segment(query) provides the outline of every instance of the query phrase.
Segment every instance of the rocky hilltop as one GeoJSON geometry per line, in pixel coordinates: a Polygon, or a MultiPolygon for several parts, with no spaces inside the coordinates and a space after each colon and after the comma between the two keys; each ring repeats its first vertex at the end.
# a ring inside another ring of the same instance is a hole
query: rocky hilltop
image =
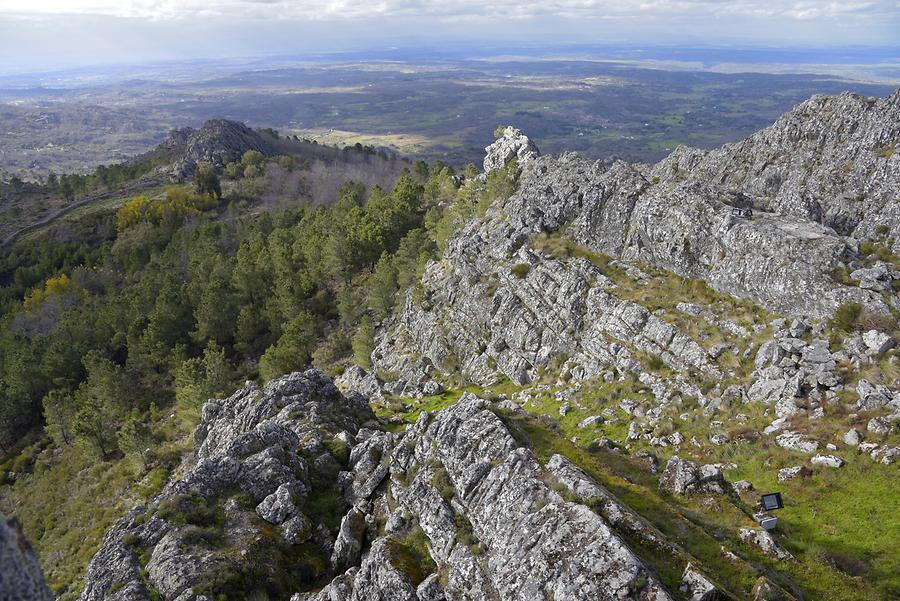
{"type": "MultiPolygon", "coordinates": [[[[335,382],[315,370],[292,374],[205,404],[192,453],[160,495],[119,519],[90,565],[82,601],[120,601],[276,598],[303,601],[541,599],[751,599],[758,601],[829,598],[833,568],[848,578],[861,567],[811,541],[809,522],[772,533],[758,526],[755,486],[783,486],[801,499],[805,484],[823,496],[846,465],[875,490],[896,478],[900,389],[893,317],[898,308],[896,256],[900,174],[899,92],[879,101],[849,95],[813,98],[746,141],[710,152],[681,148],[654,166],[543,156],[523,132],[507,127],[487,150],[481,183],[516,159],[518,188],[460,227],[396,312],[378,326],[371,371],[350,365],[335,382]]],[[[871,570],[892,571],[891,558],[871,558],[871,570]]]]}
{"type": "Polygon", "coordinates": [[[275,145],[273,140],[241,123],[223,119],[213,119],[207,121],[198,129],[188,127],[173,130],[159,147],[151,152],[149,156],[166,157],[175,162],[170,169],[170,177],[181,179],[192,176],[198,163],[207,162],[220,170],[227,162],[239,160],[244,153],[251,150],[257,151],[267,156],[275,155],[275,145]]]}
{"type": "MultiPolygon", "coordinates": [[[[427,267],[420,297],[411,295],[394,325],[383,329],[373,359],[378,371],[399,376],[394,391],[426,391],[429,371],[456,364],[476,383],[504,376],[522,384],[533,380],[541,366],[564,361],[575,378],[594,377],[609,366],[625,372],[635,368],[634,350],[658,356],[673,369],[689,369],[715,377],[722,375],[705,349],[648,303],[634,302],[634,290],[650,277],[636,266],[650,266],[704,282],[716,291],[754,302],[777,314],[826,319],[842,304],[857,303],[868,313],[885,315],[898,305],[892,283],[897,271],[883,263],[867,261],[860,251],[861,241],[896,240],[900,155],[885,150],[899,137],[900,91],[886,99],[871,101],[848,94],[832,98],[814,98],[745,142],[709,153],[682,148],[651,168],[619,162],[589,162],[574,154],[538,158],[525,164],[516,194],[489,210],[485,219],[471,222],[452,239],[442,259],[427,267]],[[801,184],[790,178],[766,189],[759,178],[776,169],[794,175],[808,155],[816,158],[801,184]],[[794,201],[801,190],[821,190],[822,202],[803,214],[794,201]],[[836,177],[846,163],[866,168],[856,177],[836,177]],[[851,232],[871,233],[860,240],[849,236],[851,232]],[[840,149],[816,153],[817,147],[840,149]],[[866,194],[857,194],[865,181],[866,194]]],[[[749,339],[748,328],[725,323],[724,333],[749,339]]]]}

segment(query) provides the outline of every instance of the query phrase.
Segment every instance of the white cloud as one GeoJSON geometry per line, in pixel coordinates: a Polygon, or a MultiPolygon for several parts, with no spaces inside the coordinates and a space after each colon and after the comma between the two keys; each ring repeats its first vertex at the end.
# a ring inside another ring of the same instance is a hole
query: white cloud
{"type": "Polygon", "coordinates": [[[167,20],[208,16],[307,21],[369,18],[377,16],[452,19],[466,18],[485,19],[518,19],[548,16],[585,19],[668,17],[702,18],[729,17],[777,18],[797,20],[846,18],[853,15],[863,18],[873,18],[879,15],[898,16],[900,5],[894,0],[850,0],[838,1],[804,0],[499,0],[490,1],[470,0],[372,0],[112,0],[0,0],[0,14],[43,16],[68,14],[97,15],[155,20],[167,20]]]}

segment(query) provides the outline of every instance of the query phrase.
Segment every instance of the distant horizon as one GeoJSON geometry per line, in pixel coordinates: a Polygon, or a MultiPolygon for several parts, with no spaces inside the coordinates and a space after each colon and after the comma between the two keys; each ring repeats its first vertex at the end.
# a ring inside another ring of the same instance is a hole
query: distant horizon
{"type": "MultiPolygon", "coordinates": [[[[244,57],[269,57],[373,51],[395,48],[415,49],[508,47],[586,45],[695,48],[818,49],[825,53],[855,48],[898,49],[900,13],[896,0],[849,0],[841,2],[741,0],[556,0],[549,2],[530,0],[444,0],[440,3],[417,0],[381,0],[372,3],[353,0],[43,0],[0,0],[0,71],[39,71],[132,64],[141,65],[176,60],[223,60],[244,57]]],[[[900,61],[897,51],[891,59],[900,61]]]]}
{"type": "Polygon", "coordinates": [[[483,40],[416,44],[292,52],[233,55],[110,60],[73,64],[47,64],[43,66],[15,66],[0,59],[0,85],[5,85],[3,79],[32,78],[69,75],[81,72],[96,75],[128,69],[145,69],[202,64],[261,66],[279,64],[368,62],[377,63],[402,63],[479,60],[513,61],[530,59],[568,61],[603,61],[632,64],[636,67],[664,64],[668,68],[721,72],[774,72],[762,66],[796,67],[797,70],[786,69],[780,72],[822,74],[855,79],[833,68],[863,66],[888,69],[891,75],[881,80],[900,82],[900,45],[870,45],[820,46],[809,44],[796,44],[785,46],[757,43],[693,43],[689,44],[667,43],[646,44],[630,43],[538,43],[516,42],[500,43],[483,40]],[[725,65],[734,67],[723,71],[725,65]]]}

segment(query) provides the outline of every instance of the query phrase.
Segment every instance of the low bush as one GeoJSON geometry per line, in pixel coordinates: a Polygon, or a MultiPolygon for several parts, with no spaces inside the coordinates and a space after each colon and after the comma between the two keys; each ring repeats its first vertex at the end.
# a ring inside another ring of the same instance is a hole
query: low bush
{"type": "Polygon", "coordinates": [[[511,268],[511,273],[520,279],[524,279],[530,271],[530,265],[526,263],[521,263],[516,265],[511,268]]]}

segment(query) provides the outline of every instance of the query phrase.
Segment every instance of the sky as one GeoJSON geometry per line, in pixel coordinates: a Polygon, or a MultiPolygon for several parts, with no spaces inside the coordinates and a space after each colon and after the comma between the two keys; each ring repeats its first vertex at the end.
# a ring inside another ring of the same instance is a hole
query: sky
{"type": "Polygon", "coordinates": [[[279,55],[300,55],[304,53],[398,47],[437,46],[476,47],[480,45],[598,43],[746,46],[900,46],[900,0],[374,0],[0,0],[0,70],[7,72],[118,63],[134,63],[164,60],[279,55]]]}

